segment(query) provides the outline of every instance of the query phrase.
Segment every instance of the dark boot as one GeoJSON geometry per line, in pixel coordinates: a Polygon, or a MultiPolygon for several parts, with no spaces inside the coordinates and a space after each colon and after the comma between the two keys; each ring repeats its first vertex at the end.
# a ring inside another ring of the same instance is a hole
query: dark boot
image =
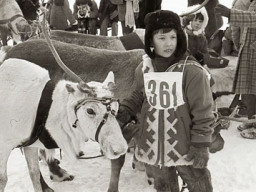
{"type": "Polygon", "coordinates": [[[199,169],[193,168],[193,166],[177,166],[176,168],[180,176],[187,185],[189,192],[213,192],[212,184],[211,180],[211,176],[209,171],[207,168],[199,169]]]}
{"type": "Polygon", "coordinates": [[[154,180],[154,186],[157,191],[158,192],[179,192],[178,176],[175,167],[161,167],[145,164],[147,176],[153,178],[154,180]]]}

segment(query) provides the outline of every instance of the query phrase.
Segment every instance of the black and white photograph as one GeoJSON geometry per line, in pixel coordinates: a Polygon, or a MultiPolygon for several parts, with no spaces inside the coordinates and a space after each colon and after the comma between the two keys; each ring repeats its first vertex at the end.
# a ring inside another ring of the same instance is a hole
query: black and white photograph
{"type": "Polygon", "coordinates": [[[54,0],[0,0],[0,192],[243,192],[255,192],[256,176],[256,27],[256,0],[54,0]]]}

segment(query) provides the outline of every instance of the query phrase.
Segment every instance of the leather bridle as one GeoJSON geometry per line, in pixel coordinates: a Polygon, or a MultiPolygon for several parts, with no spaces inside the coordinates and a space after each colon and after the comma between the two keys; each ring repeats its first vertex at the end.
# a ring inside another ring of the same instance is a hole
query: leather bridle
{"type": "MultiPolygon", "coordinates": [[[[19,14],[13,16],[9,19],[4,19],[0,20],[0,25],[6,25],[9,27],[7,28],[11,30],[10,31],[17,35],[19,35],[27,32],[22,32],[16,31],[14,30],[11,23],[16,20],[16,19],[21,18],[25,19],[23,15],[19,14]]],[[[31,29],[30,28],[30,33],[29,37],[30,37],[32,33],[32,29],[30,25],[29,25],[31,29]]]]}
{"type": "MultiPolygon", "coordinates": [[[[75,114],[76,114],[78,109],[85,104],[89,102],[99,102],[106,106],[107,111],[106,112],[104,115],[102,120],[98,126],[95,135],[95,141],[99,142],[98,141],[99,134],[101,130],[101,129],[106,122],[110,114],[115,117],[117,116],[117,111],[113,110],[111,107],[111,103],[114,102],[118,102],[118,99],[112,98],[85,98],[78,102],[78,103],[75,107],[75,114]]],[[[76,120],[73,124],[72,127],[76,128],[77,127],[76,122],[77,124],[78,120],[77,118],[76,120]]]]}

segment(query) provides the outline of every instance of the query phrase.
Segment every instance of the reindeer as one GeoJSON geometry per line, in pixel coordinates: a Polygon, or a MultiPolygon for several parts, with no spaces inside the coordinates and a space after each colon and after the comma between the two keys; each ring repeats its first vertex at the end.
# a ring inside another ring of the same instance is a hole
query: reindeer
{"type": "Polygon", "coordinates": [[[76,83],[65,80],[61,80],[56,83],[50,79],[48,71],[30,62],[19,59],[9,59],[4,61],[0,68],[1,101],[0,105],[1,123],[0,147],[1,146],[0,154],[1,158],[0,175],[0,191],[4,191],[5,186],[7,182],[7,174],[6,169],[8,158],[13,148],[22,147],[28,164],[30,176],[33,182],[33,186],[36,192],[47,191],[52,191],[43,179],[39,169],[38,158],[38,148],[53,148],[60,147],[71,160],[78,160],[79,145],[82,140],[89,139],[97,141],[106,157],[110,159],[115,159],[126,153],[128,147],[116,118],[118,107],[118,101],[114,98],[111,89],[113,83],[113,72],[108,76],[103,83],[94,82],[86,83],[76,83]]]}
{"type": "MultiPolygon", "coordinates": [[[[33,30],[26,19],[25,19],[22,11],[20,8],[18,3],[14,0],[7,0],[9,1],[4,0],[0,0],[0,28],[1,38],[3,42],[3,45],[7,45],[7,39],[8,35],[11,35],[14,41],[14,42],[18,43],[28,39],[33,34],[33,30]]],[[[23,2],[19,2],[22,7],[24,8],[24,12],[25,12],[27,17],[27,12],[30,10],[26,10],[25,4],[32,2],[31,3],[32,6],[38,6],[40,5],[33,4],[32,0],[28,0],[30,1],[23,2]]],[[[36,10],[35,8],[35,12],[36,14],[36,10]]]]}
{"type": "MultiPolygon", "coordinates": [[[[52,30],[50,34],[51,38],[51,39],[56,40],[62,42],[79,45],[82,46],[95,47],[93,48],[112,50],[119,51],[123,51],[137,49],[144,49],[144,38],[145,30],[143,29],[136,29],[135,31],[127,35],[119,37],[115,36],[104,36],[87,34],[77,33],[73,33],[65,31],[59,30],[52,30]]],[[[40,33],[40,38],[44,40],[44,35],[40,33]]]]}

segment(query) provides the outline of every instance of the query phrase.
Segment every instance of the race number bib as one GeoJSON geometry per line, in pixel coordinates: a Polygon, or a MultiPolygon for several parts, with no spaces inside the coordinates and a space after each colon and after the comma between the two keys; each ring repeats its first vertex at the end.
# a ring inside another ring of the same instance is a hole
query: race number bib
{"type": "Polygon", "coordinates": [[[174,108],[176,107],[184,104],[182,86],[182,81],[183,73],[181,72],[150,72],[144,74],[144,79],[145,91],[147,98],[148,101],[151,106],[157,109],[165,109],[174,108]]]}

